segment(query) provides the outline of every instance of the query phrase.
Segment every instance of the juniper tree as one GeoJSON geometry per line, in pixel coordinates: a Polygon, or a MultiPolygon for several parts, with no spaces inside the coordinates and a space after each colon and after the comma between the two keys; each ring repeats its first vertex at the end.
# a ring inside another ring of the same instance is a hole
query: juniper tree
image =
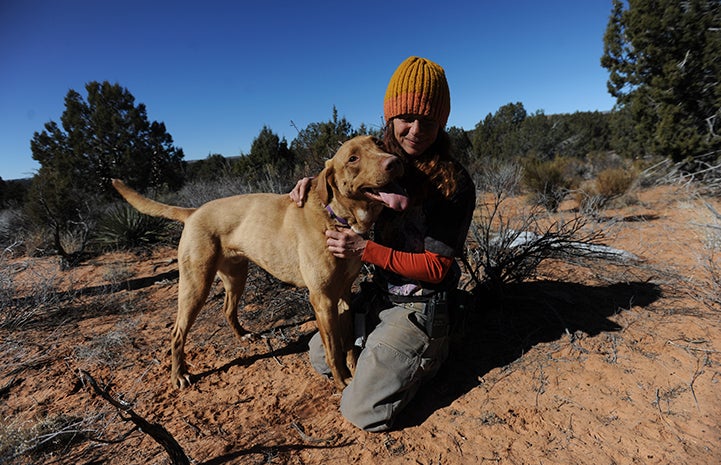
{"type": "Polygon", "coordinates": [[[92,82],[86,85],[87,101],[75,90],[69,90],[65,98],[65,108],[59,125],[54,121],[47,122],[43,131],[35,133],[31,142],[32,157],[40,163],[40,168],[33,180],[27,206],[32,219],[51,227],[56,248],[61,255],[66,255],[59,238],[63,232],[86,222],[97,198],[109,198],[108,178],[119,177],[139,189],[166,186],[174,189],[182,185],[183,151],[173,146],[173,140],[162,122],[148,121],[145,104],[136,104],[133,95],[126,89],[106,81],[102,83],[92,82]]]}
{"type": "Polygon", "coordinates": [[[627,0],[613,0],[613,7],[604,37],[604,52],[600,63],[609,71],[608,90],[617,100],[617,107],[624,115],[617,120],[623,124],[618,127],[623,133],[615,138],[618,148],[631,147],[644,152],[668,156],[677,161],[706,154],[714,155],[721,147],[721,19],[721,2],[717,0],[627,0]]]}
{"type": "Polygon", "coordinates": [[[284,137],[283,140],[269,128],[264,126],[257,137],[253,141],[251,145],[250,153],[240,158],[237,163],[233,166],[233,172],[243,177],[250,182],[256,182],[264,176],[271,175],[275,178],[284,179],[291,177],[295,162],[295,157],[288,147],[288,144],[284,137]]]}
{"type": "Polygon", "coordinates": [[[297,136],[291,143],[291,150],[298,158],[298,162],[304,163],[307,167],[308,172],[319,172],[323,167],[325,160],[333,156],[343,142],[358,134],[352,127],[345,117],[339,118],[337,109],[334,105],[332,112],[332,119],[325,122],[310,123],[305,129],[300,130],[297,136]]]}

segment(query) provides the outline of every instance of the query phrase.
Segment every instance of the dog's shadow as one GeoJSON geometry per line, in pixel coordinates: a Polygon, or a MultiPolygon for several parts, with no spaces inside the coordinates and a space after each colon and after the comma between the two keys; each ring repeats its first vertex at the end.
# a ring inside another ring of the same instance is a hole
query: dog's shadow
{"type": "Polygon", "coordinates": [[[505,287],[503,294],[482,293],[476,296],[475,305],[465,315],[462,335],[453,343],[449,358],[435,378],[422,387],[411,403],[400,416],[398,427],[421,425],[434,411],[447,406],[479,384],[479,379],[495,368],[504,367],[517,360],[538,343],[556,341],[569,336],[574,337],[579,330],[589,336],[595,336],[602,332],[616,332],[623,328],[608,318],[633,306],[646,307],[661,297],[661,290],[657,285],[645,282],[596,286],[550,281],[513,284],[505,287]]]}
{"type": "MultiPolygon", "coordinates": [[[[220,366],[205,371],[201,373],[191,374],[191,383],[194,384],[201,380],[210,376],[226,372],[233,367],[247,367],[252,365],[256,362],[264,359],[275,358],[307,352],[308,348],[308,344],[313,334],[300,334],[296,339],[290,339],[285,345],[275,348],[268,343],[270,351],[262,351],[256,354],[249,356],[240,356],[220,366]]],[[[286,326],[280,326],[275,329],[285,329],[286,326]]],[[[286,327],[295,326],[291,324],[286,327]]]]}

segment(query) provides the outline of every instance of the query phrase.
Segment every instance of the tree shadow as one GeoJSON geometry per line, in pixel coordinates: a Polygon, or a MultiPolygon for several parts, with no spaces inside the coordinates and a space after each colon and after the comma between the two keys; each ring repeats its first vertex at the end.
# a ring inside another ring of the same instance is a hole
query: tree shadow
{"type": "Polygon", "coordinates": [[[57,291],[53,286],[39,287],[28,295],[12,298],[8,305],[7,312],[17,315],[27,315],[20,328],[24,330],[32,330],[71,324],[86,319],[103,315],[126,314],[141,311],[140,307],[123,305],[122,298],[119,293],[123,291],[135,291],[150,287],[159,282],[178,280],[178,269],[150,276],[135,278],[113,283],[75,288],[64,291],[57,291]],[[82,299],[100,297],[100,304],[82,299]],[[114,295],[112,299],[105,298],[114,295]]]}
{"type": "Polygon", "coordinates": [[[591,286],[573,283],[550,281],[542,281],[507,285],[501,294],[484,293],[478,296],[477,304],[466,315],[463,334],[452,346],[451,355],[437,376],[422,387],[417,395],[400,417],[400,428],[422,424],[434,411],[446,406],[478,385],[478,379],[495,368],[506,366],[519,359],[537,344],[560,340],[566,335],[580,331],[592,337],[604,332],[615,332],[623,328],[608,318],[633,306],[646,307],[661,297],[661,290],[657,285],[645,282],[622,283],[603,286],[591,286]]]}
{"type": "Polygon", "coordinates": [[[600,222],[606,222],[617,221],[629,223],[640,222],[645,222],[657,220],[661,217],[656,214],[638,214],[636,215],[628,215],[623,217],[609,216],[603,216],[596,218],[600,222]]]}
{"type": "MultiPolygon", "coordinates": [[[[68,291],[57,291],[49,293],[44,297],[48,300],[60,302],[68,301],[80,297],[108,295],[123,291],[130,291],[142,289],[153,285],[158,282],[168,280],[174,280],[178,278],[179,274],[177,269],[151,276],[129,279],[118,283],[89,286],[68,291]]],[[[11,299],[11,305],[23,306],[35,304],[37,300],[37,296],[24,296],[11,299]]]]}
{"type": "Polygon", "coordinates": [[[232,462],[241,457],[257,454],[264,456],[266,460],[258,463],[270,463],[270,459],[278,455],[285,454],[294,451],[306,449],[332,449],[346,447],[352,443],[347,442],[324,445],[298,444],[285,444],[273,446],[259,445],[255,445],[246,449],[230,452],[203,462],[200,462],[199,465],[219,465],[232,462]]]}

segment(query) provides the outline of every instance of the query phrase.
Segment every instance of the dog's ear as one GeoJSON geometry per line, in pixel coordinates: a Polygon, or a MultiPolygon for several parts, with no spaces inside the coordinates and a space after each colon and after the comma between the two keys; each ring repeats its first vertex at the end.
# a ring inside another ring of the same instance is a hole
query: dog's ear
{"type": "Polygon", "coordinates": [[[318,182],[316,186],[317,192],[323,205],[328,205],[333,196],[333,187],[335,182],[334,173],[334,169],[330,159],[325,163],[325,168],[318,174],[318,182]]]}

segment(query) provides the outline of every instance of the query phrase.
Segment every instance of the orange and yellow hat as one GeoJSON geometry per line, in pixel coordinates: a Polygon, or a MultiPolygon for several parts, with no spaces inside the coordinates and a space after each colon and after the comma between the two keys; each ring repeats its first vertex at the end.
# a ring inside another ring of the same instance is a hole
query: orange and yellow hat
{"type": "Polygon", "coordinates": [[[384,112],[385,120],[388,121],[397,116],[408,114],[426,116],[434,119],[439,123],[441,128],[445,128],[450,111],[450,93],[444,70],[441,66],[429,60],[420,57],[412,56],[401,63],[392,76],[388,85],[384,100],[384,112]]]}

